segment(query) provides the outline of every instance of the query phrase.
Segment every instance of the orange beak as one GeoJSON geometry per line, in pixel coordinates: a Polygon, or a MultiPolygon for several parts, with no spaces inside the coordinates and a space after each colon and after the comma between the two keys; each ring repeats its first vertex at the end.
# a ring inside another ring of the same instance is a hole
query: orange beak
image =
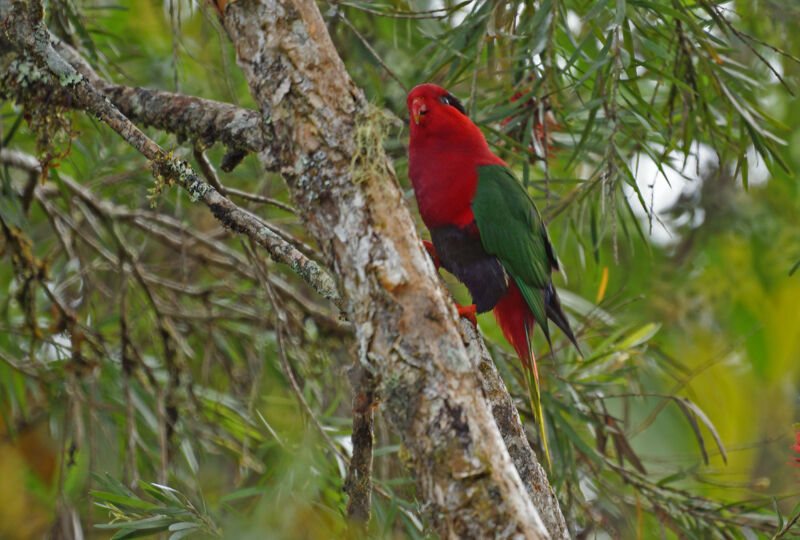
{"type": "Polygon", "coordinates": [[[419,125],[422,116],[427,113],[427,108],[424,101],[424,98],[420,97],[416,97],[412,100],[411,107],[411,114],[415,124],[419,125]]]}

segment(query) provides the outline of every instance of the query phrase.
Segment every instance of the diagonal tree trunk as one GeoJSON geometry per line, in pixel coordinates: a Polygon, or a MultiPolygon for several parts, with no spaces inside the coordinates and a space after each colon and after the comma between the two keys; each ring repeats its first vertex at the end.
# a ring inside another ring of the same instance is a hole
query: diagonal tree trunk
{"type": "MultiPolygon", "coordinates": [[[[367,128],[374,128],[380,114],[369,107],[361,91],[352,82],[332,43],[315,2],[307,0],[239,0],[224,7],[223,20],[242,69],[272,137],[279,167],[312,234],[323,248],[341,282],[349,316],[355,325],[361,363],[376,379],[386,415],[401,436],[427,513],[442,537],[545,537],[549,536],[538,511],[545,513],[553,537],[567,536],[563,518],[546,479],[527,444],[513,446],[520,462],[534,463],[535,472],[526,469],[525,475],[539,474],[539,490],[547,495],[537,498],[538,512],[507,450],[476,369],[481,360],[481,347],[465,347],[465,335],[458,331],[455,311],[426,257],[390,165],[379,143],[364,135],[367,128]]],[[[505,418],[518,426],[512,437],[524,437],[509,398],[505,418]]]]}
{"type": "MultiPolygon", "coordinates": [[[[270,145],[267,167],[279,170],[285,177],[307,223],[339,275],[346,302],[338,301],[355,324],[361,364],[377,382],[388,416],[403,439],[427,514],[444,537],[567,537],[565,522],[546,478],[527,442],[514,407],[475,331],[463,324],[459,333],[454,310],[423,250],[380,142],[370,135],[381,115],[368,107],[362,93],[352,84],[331,42],[314,2],[283,3],[254,0],[238,0],[224,11],[226,27],[236,48],[238,61],[260,106],[270,145]]],[[[284,256],[285,249],[264,238],[259,222],[204,183],[185,165],[167,164],[163,151],[143,134],[50,46],[50,39],[41,23],[42,5],[0,0],[4,34],[18,47],[30,53],[56,77],[53,83],[67,89],[81,107],[102,119],[164,171],[179,170],[176,180],[198,200],[202,200],[222,223],[255,239],[276,257],[295,268],[296,260],[284,256]]],[[[340,298],[325,285],[326,296],[340,298]]]]}

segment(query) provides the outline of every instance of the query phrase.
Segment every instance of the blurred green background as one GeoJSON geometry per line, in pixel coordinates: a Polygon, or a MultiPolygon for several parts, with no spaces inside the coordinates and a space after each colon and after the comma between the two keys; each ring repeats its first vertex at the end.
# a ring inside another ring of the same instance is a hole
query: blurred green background
{"type": "MultiPolygon", "coordinates": [[[[800,470],[790,464],[800,395],[800,271],[790,274],[800,260],[800,140],[798,92],[800,3],[757,0],[723,2],[643,1],[418,2],[322,2],[318,3],[349,72],[369,100],[407,122],[405,95],[416,83],[437,82],[462,98],[494,148],[513,167],[543,210],[565,273],[556,280],[588,355],[581,360],[558,334],[553,355],[537,335],[537,356],[543,368],[546,416],[554,440],[551,479],[575,532],[598,538],[745,536],[771,537],[796,510],[800,470]],[[728,451],[725,464],[714,433],[728,451]]],[[[0,478],[0,538],[37,538],[81,529],[86,537],[107,538],[116,531],[248,538],[326,538],[347,535],[342,488],[349,449],[351,340],[331,309],[285,270],[218,228],[209,212],[175,188],[151,201],[145,160],[93,119],[38,102],[15,103],[14,83],[3,82],[2,128],[3,145],[41,157],[52,150],[64,153],[41,188],[45,200],[24,213],[14,192],[26,176],[6,164],[0,213],[20,230],[49,276],[36,280],[14,258],[7,232],[0,267],[0,478]],[[166,228],[188,246],[190,229],[226,244],[204,259],[161,240],[128,216],[112,227],[79,201],[61,176],[88,187],[97,198],[130,210],[173,217],[186,228],[166,228]],[[132,271],[103,253],[136,259],[148,273],[173,279],[173,288],[151,281],[160,315],[132,271]],[[278,351],[281,345],[315,418],[300,410],[278,351]],[[72,326],[54,309],[47,289],[71,302],[77,318],[72,326]],[[36,123],[37,108],[67,123],[65,131],[36,123]],[[262,265],[276,290],[268,294],[253,268],[262,265]]],[[[121,84],[164,89],[256,108],[212,8],[198,1],[49,1],[48,28],[77,46],[103,77],[121,84]]],[[[397,439],[378,412],[372,537],[431,537],[397,439]]],[[[252,155],[232,173],[220,176],[224,185],[290,202],[280,178],[264,173],[252,155]]],[[[520,373],[490,314],[478,321],[527,421],[520,373]]],[[[406,169],[407,128],[390,127],[385,142],[412,210],[416,211],[406,169]]],[[[296,217],[273,207],[238,201],[303,241],[311,242],[296,217]]],[[[191,145],[151,128],[148,135],[191,162],[191,145]]],[[[209,149],[210,162],[218,165],[224,149],[209,149]]],[[[446,277],[457,298],[466,299],[464,289],[446,277]]]]}

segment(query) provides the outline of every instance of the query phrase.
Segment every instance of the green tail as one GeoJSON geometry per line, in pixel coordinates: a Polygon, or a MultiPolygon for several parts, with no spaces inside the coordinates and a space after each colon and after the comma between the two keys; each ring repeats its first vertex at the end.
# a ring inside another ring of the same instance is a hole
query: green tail
{"type": "Polygon", "coordinates": [[[551,463],[548,445],[541,404],[539,385],[533,372],[532,367],[522,370],[525,372],[531,406],[536,422],[538,424],[544,452],[548,471],[551,469],[551,463]]]}
{"type": "Polygon", "coordinates": [[[527,367],[523,366],[523,371],[525,374],[528,390],[531,408],[535,418],[535,420],[538,425],[548,471],[551,471],[551,462],[544,422],[538,378],[534,371],[534,364],[535,360],[532,349],[530,337],[526,327],[526,336],[528,347],[530,361],[527,367]]]}

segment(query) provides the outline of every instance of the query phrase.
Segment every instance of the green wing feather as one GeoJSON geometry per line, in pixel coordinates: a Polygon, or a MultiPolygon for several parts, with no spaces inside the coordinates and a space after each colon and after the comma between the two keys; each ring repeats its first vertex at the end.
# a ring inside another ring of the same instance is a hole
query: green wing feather
{"type": "MultiPolygon", "coordinates": [[[[500,165],[487,165],[478,168],[479,179],[472,205],[472,209],[484,249],[497,257],[516,284],[549,342],[547,315],[554,316],[553,305],[558,307],[556,317],[562,321],[570,338],[574,340],[553,291],[549,311],[545,291],[552,290],[551,273],[558,265],[541,216],[529,195],[507,167],[500,165]]],[[[531,363],[525,371],[531,407],[538,425],[546,459],[549,468],[550,460],[538,381],[533,365],[535,361],[531,349],[531,337],[525,328],[531,363]]]]}
{"type": "Polygon", "coordinates": [[[484,249],[489,253],[496,255],[508,273],[515,281],[532,312],[536,321],[549,339],[546,304],[544,290],[551,285],[551,272],[558,267],[542,218],[529,195],[507,167],[500,165],[486,165],[478,168],[479,179],[472,205],[472,209],[484,249]]]}

